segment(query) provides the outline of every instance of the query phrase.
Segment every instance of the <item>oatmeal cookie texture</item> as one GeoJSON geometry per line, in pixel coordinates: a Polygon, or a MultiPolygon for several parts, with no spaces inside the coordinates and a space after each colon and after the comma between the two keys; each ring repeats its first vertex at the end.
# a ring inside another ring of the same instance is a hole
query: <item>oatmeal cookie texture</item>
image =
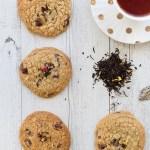
{"type": "Polygon", "coordinates": [[[56,36],[61,33],[65,31],[66,31],[67,28],[69,24],[70,20],[71,11],[70,0],[18,0],[18,13],[21,19],[25,24],[27,26],[28,30],[36,34],[47,36],[51,37],[56,36]]]}
{"type": "Polygon", "coordinates": [[[68,84],[72,74],[72,69],[71,62],[67,55],[66,55],[62,52],[52,47],[48,48],[44,47],[46,48],[42,48],[34,50],[21,62],[19,70],[21,79],[26,86],[37,95],[41,97],[46,98],[52,97],[56,95],[62,91],[68,84]]]}
{"type": "Polygon", "coordinates": [[[96,128],[95,137],[95,142],[96,150],[144,150],[145,138],[145,132],[143,127],[139,121],[129,112],[122,112],[124,111],[120,112],[112,113],[108,115],[103,119],[99,122],[96,128]]]}
{"type": "Polygon", "coordinates": [[[63,122],[58,117],[51,113],[42,111],[41,112],[39,111],[40,112],[35,112],[29,115],[23,122],[20,129],[20,133],[19,138],[20,136],[20,141],[24,149],[25,150],[69,150],[71,141],[71,139],[69,131],[63,122]]]}

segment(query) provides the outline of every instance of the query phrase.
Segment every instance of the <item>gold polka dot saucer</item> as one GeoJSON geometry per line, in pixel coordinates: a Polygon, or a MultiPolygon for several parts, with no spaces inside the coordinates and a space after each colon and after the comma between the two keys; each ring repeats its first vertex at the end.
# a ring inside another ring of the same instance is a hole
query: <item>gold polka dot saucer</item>
{"type": "Polygon", "coordinates": [[[150,20],[142,21],[136,21],[128,18],[121,14],[113,2],[113,0],[91,0],[91,7],[92,13],[96,22],[103,32],[110,37],[115,40],[123,43],[132,44],[137,44],[146,42],[150,41],[150,20]]]}

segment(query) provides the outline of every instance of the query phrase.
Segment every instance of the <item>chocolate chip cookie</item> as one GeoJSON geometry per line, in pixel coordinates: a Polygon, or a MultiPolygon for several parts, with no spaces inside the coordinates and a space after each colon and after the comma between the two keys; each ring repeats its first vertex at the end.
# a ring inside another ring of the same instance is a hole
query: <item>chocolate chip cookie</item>
{"type": "Polygon", "coordinates": [[[35,112],[29,115],[23,122],[20,129],[20,141],[24,149],[25,150],[69,150],[71,141],[70,135],[69,131],[65,125],[63,122],[61,122],[63,121],[53,114],[48,112],[38,111],[40,112],[35,112]]]}
{"type": "Polygon", "coordinates": [[[96,128],[95,138],[95,142],[96,150],[142,150],[144,149],[145,139],[145,133],[144,129],[142,125],[131,113],[121,111],[123,112],[120,112],[112,113],[108,115],[99,122],[96,128]]]}
{"type": "Polygon", "coordinates": [[[71,62],[67,55],[60,51],[55,48],[49,47],[51,48],[42,48],[34,50],[21,62],[19,70],[20,70],[20,77],[24,84],[32,91],[39,96],[44,98],[48,98],[56,95],[62,91],[68,84],[72,74],[72,71],[71,62]]]}
{"type": "Polygon", "coordinates": [[[48,36],[51,37],[56,36],[61,33],[65,31],[66,31],[70,21],[71,8],[70,4],[70,0],[18,0],[18,13],[21,19],[25,24],[30,32],[44,36],[48,36]]]}

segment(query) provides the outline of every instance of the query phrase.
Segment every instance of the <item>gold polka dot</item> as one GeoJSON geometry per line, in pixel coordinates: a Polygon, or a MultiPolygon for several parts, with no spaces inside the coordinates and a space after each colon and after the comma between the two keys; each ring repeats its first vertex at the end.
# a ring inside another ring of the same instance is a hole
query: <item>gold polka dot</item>
{"type": "Polygon", "coordinates": [[[111,6],[113,4],[113,0],[108,0],[108,2],[111,6]]]}
{"type": "Polygon", "coordinates": [[[104,16],[105,15],[101,14],[99,16],[98,14],[98,18],[101,20],[104,20],[104,16]]]}
{"type": "Polygon", "coordinates": [[[96,4],[96,0],[91,0],[91,4],[94,5],[96,4]]]}
{"type": "Polygon", "coordinates": [[[107,32],[110,34],[113,34],[113,29],[109,28],[108,30],[107,28],[107,32]]]}
{"type": "Polygon", "coordinates": [[[118,13],[117,17],[118,19],[122,19],[123,17],[124,16],[120,13],[118,13]]]}
{"type": "Polygon", "coordinates": [[[147,32],[150,32],[150,26],[146,26],[145,29],[147,32]]]}
{"type": "Polygon", "coordinates": [[[131,28],[127,28],[126,31],[128,34],[132,33],[132,29],[131,28]]]}
{"type": "Polygon", "coordinates": [[[140,41],[136,41],[135,44],[140,44],[141,42],[140,41]]]}

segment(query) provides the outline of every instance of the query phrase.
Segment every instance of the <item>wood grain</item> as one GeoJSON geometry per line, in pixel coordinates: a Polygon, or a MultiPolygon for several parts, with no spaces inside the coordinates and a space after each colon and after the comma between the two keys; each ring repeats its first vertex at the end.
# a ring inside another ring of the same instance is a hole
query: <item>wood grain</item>
{"type": "Polygon", "coordinates": [[[0,131],[1,135],[0,146],[0,150],[21,150],[21,148],[18,137],[18,131],[22,120],[29,114],[34,111],[43,110],[49,111],[59,116],[68,126],[72,136],[72,143],[71,150],[94,150],[94,134],[96,125],[100,119],[110,112],[114,111],[112,108],[109,112],[113,102],[119,101],[120,105],[114,110],[129,110],[142,122],[145,128],[147,137],[145,150],[149,150],[150,146],[150,127],[149,123],[150,109],[150,101],[139,102],[138,98],[140,91],[145,87],[150,85],[150,73],[149,69],[150,63],[150,43],[134,46],[120,43],[108,38],[97,26],[91,14],[90,6],[90,2],[86,0],[72,0],[72,15],[70,27],[66,32],[55,38],[46,38],[29,33],[24,25],[18,17],[17,13],[16,0],[0,0],[1,3],[0,8],[0,28],[1,32],[0,37],[0,62],[1,66],[0,81],[0,99],[1,97],[0,106],[0,131]],[[71,59],[73,67],[73,77],[68,87],[59,95],[50,100],[46,100],[38,97],[28,90],[20,81],[18,71],[19,62],[30,53],[33,49],[41,47],[46,47],[48,46],[53,46],[65,52],[71,59]],[[132,83],[130,85],[131,89],[129,90],[125,89],[128,97],[123,96],[112,99],[108,94],[107,90],[101,82],[97,84],[93,87],[93,82],[92,75],[94,62],[98,62],[105,53],[114,51],[118,47],[121,51],[121,57],[127,54],[129,60],[133,59],[136,66],[142,64],[141,68],[134,72],[132,83]],[[93,60],[89,57],[90,55],[95,59],[93,60]],[[95,50],[95,54],[93,51],[93,46],[95,50]]]}

